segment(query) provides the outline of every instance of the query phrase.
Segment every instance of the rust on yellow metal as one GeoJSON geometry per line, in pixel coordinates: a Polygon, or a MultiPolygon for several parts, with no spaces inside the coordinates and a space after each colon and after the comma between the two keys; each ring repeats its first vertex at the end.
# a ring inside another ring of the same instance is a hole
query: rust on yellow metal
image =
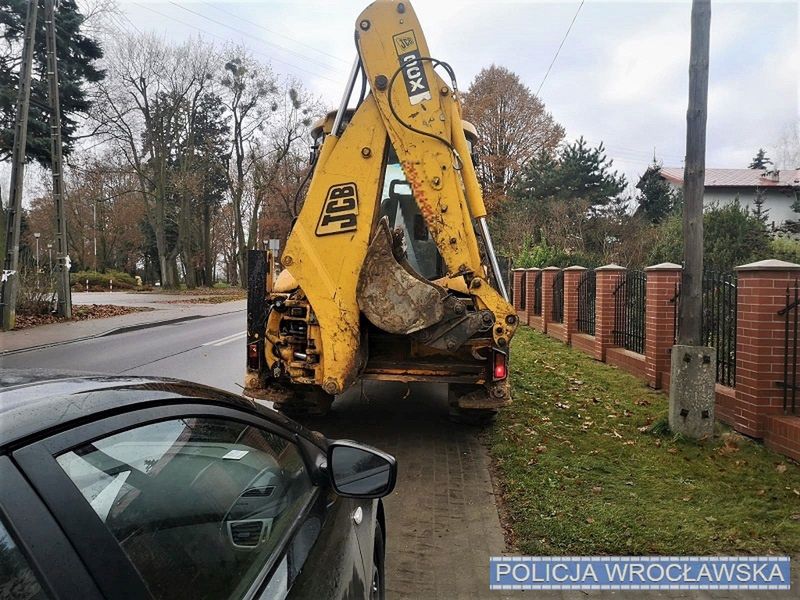
{"type": "Polygon", "coordinates": [[[361,105],[340,137],[329,135],[325,138],[303,208],[287,241],[282,260],[307,297],[319,325],[321,358],[320,367],[322,383],[330,393],[340,393],[355,381],[359,365],[357,359],[360,341],[359,310],[356,300],[356,287],[367,250],[375,216],[382,173],[381,163],[386,143],[386,132],[373,99],[369,97],[361,105]],[[339,208],[330,192],[345,184],[355,185],[358,196],[358,212],[354,216],[357,227],[350,229],[350,221],[340,221],[347,228],[344,232],[331,234],[337,220],[325,221],[324,211],[339,208]],[[371,158],[361,159],[364,164],[353,164],[354,157],[360,157],[363,147],[371,148],[371,158]]]}

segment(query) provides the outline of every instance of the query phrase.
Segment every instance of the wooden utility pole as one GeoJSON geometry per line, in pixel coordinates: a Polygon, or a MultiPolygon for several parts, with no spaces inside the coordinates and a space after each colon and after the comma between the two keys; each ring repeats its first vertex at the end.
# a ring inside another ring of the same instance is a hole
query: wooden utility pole
{"type": "Polygon", "coordinates": [[[683,192],[684,196],[683,219],[684,251],[684,268],[682,272],[681,293],[679,308],[679,328],[678,345],[702,346],[703,211],[705,164],[710,32],[710,0],[693,0],[691,18],[691,39],[689,81],[689,101],[687,115],[686,150],[683,192]]]}
{"type": "Polygon", "coordinates": [[[29,0],[27,10],[24,33],[22,60],[19,77],[19,87],[15,115],[15,125],[12,158],[11,180],[6,223],[5,254],[1,285],[2,297],[2,328],[7,331],[15,327],[16,302],[19,274],[19,252],[24,174],[26,156],[27,130],[34,45],[38,7],[38,0],[29,0]]]}
{"type": "Polygon", "coordinates": [[[70,263],[68,253],[64,199],[62,145],[57,62],[55,15],[55,0],[45,0],[46,45],[49,88],[49,99],[51,111],[51,154],[53,189],[53,197],[56,208],[56,233],[57,271],[58,314],[68,319],[72,318],[72,310],[70,280],[70,263]]]}
{"type": "Polygon", "coordinates": [[[710,0],[693,0],[691,18],[691,41],[689,79],[689,96],[687,116],[686,159],[684,174],[684,201],[683,212],[684,262],[678,324],[679,332],[677,344],[672,347],[669,407],[669,424],[672,432],[694,439],[704,439],[714,435],[716,349],[705,346],[702,333],[703,226],[703,209],[710,32],[710,0]]]}

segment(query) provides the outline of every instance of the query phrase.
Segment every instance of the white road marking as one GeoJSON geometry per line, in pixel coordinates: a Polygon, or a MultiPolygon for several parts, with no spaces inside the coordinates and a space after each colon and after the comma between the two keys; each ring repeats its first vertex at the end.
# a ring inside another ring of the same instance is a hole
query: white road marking
{"type": "Polygon", "coordinates": [[[243,337],[246,335],[246,331],[243,331],[215,340],[204,343],[203,346],[221,346],[234,341],[241,337],[243,337]]]}

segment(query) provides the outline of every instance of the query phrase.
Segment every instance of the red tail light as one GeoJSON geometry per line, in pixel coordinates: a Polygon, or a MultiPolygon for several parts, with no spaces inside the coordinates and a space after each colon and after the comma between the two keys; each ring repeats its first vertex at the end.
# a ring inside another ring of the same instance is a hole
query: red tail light
{"type": "Polygon", "coordinates": [[[508,376],[507,360],[507,356],[504,352],[494,351],[493,378],[495,381],[504,379],[508,376]]]}
{"type": "Polygon", "coordinates": [[[248,367],[252,370],[259,370],[259,364],[258,343],[252,343],[247,345],[247,357],[248,367]]]}

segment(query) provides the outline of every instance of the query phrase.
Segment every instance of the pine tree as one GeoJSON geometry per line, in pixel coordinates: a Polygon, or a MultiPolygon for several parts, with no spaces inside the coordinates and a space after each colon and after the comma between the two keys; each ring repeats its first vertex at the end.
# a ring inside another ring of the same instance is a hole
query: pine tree
{"type": "Polygon", "coordinates": [[[766,151],[762,148],[760,148],[748,167],[750,169],[756,169],[761,170],[766,169],[768,165],[773,165],[773,161],[766,156],[766,151]]]}
{"type": "Polygon", "coordinates": [[[661,166],[655,159],[641,177],[636,186],[639,191],[637,198],[640,213],[644,215],[646,219],[655,224],[659,223],[675,210],[678,201],[679,195],[661,175],[661,166]]]}
{"type": "Polygon", "coordinates": [[[764,207],[766,202],[764,190],[760,188],[756,188],[756,194],[755,192],[753,215],[765,226],[767,225],[768,221],[769,208],[764,207]]]}
{"type": "MultiPolygon", "coordinates": [[[[84,84],[101,81],[106,74],[95,66],[95,62],[102,57],[103,53],[98,43],[82,33],[85,18],[79,10],[75,0],[61,0],[56,10],[57,51],[59,71],[59,96],[62,121],[62,138],[65,156],[69,154],[74,144],[79,115],[86,113],[92,104],[84,84]]],[[[4,0],[0,5],[0,29],[4,30],[4,43],[11,51],[0,56],[0,161],[10,158],[13,144],[15,109],[18,91],[20,58],[28,0],[4,0]]],[[[50,162],[50,142],[46,44],[43,0],[39,0],[39,6],[35,44],[26,153],[28,158],[48,167],[50,162]]]]}

